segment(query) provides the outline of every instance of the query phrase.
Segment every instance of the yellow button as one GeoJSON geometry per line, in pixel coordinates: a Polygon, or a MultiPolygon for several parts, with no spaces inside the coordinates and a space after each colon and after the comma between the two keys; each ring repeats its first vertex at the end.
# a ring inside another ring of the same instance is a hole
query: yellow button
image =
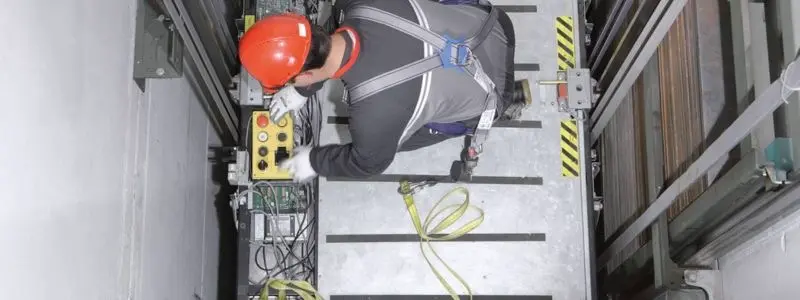
{"type": "Polygon", "coordinates": [[[280,127],[284,127],[289,124],[288,123],[287,117],[282,118],[278,123],[279,128],[280,127]]]}

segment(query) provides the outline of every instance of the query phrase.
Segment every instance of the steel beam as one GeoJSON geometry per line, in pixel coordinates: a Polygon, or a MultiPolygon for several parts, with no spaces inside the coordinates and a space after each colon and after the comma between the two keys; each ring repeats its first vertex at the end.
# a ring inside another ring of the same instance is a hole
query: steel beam
{"type": "Polygon", "coordinates": [[[763,187],[762,176],[760,168],[763,164],[763,153],[759,151],[751,151],[741,157],[741,160],[708,188],[680,214],[673,219],[669,226],[670,237],[674,250],[679,250],[709,229],[723,220],[736,210],[742,206],[747,199],[743,199],[742,196],[763,187]]]}
{"type": "Polygon", "coordinates": [[[797,215],[800,210],[800,184],[794,184],[784,189],[774,192],[764,193],[751,202],[749,206],[739,212],[704,238],[707,242],[691,257],[686,261],[690,264],[707,264],[737,247],[744,241],[750,240],[764,230],[791,216],[797,215]]]}
{"type": "Polygon", "coordinates": [[[659,45],[686,4],[688,0],[667,0],[659,2],[650,18],[625,59],[608,88],[606,89],[590,119],[591,128],[591,144],[596,143],[608,123],[640,74],[645,65],[655,53],[659,45]]]}
{"type": "Polygon", "coordinates": [[[238,118],[232,105],[230,95],[218,76],[213,64],[190,17],[187,9],[181,0],[164,0],[164,5],[180,35],[183,40],[190,59],[190,63],[195,66],[203,85],[195,88],[199,91],[204,91],[208,93],[199,95],[206,102],[211,102],[206,107],[212,110],[208,118],[219,118],[219,122],[214,122],[220,124],[219,133],[223,142],[228,145],[234,145],[238,139],[238,118]]]}
{"type": "MultiPolygon", "coordinates": [[[[617,41],[611,44],[615,47],[608,57],[598,57],[591,66],[595,76],[601,89],[609,87],[614,76],[618,73],[618,69],[622,64],[630,53],[641,34],[645,32],[645,27],[659,4],[659,0],[643,0],[638,3],[634,12],[629,15],[621,15],[618,20],[614,21],[621,25],[625,24],[623,32],[617,37],[617,41]]],[[[632,5],[633,3],[627,3],[632,5]]]]}
{"type": "MultiPolygon", "coordinates": [[[[652,58],[643,71],[642,78],[646,87],[644,93],[644,115],[643,119],[644,123],[646,155],[647,190],[648,204],[656,200],[663,187],[664,179],[662,121],[661,103],[659,82],[659,65],[657,57],[652,58]]],[[[654,283],[656,288],[669,287],[679,283],[679,277],[675,276],[674,271],[678,268],[671,259],[669,249],[668,217],[666,212],[661,214],[656,223],[651,228],[652,238],[651,243],[653,256],[654,274],[654,283]]]]}
{"type": "Polygon", "coordinates": [[[615,40],[620,29],[624,22],[625,18],[629,12],[632,6],[634,1],[626,0],[619,0],[615,1],[610,13],[607,17],[607,21],[603,26],[597,38],[597,43],[592,50],[588,62],[590,69],[594,72],[597,68],[599,63],[602,59],[615,40]]]}
{"type": "MultiPolygon", "coordinates": [[[[584,265],[586,269],[584,272],[586,285],[586,299],[597,299],[597,285],[595,263],[595,223],[592,214],[594,214],[593,181],[593,177],[590,171],[581,176],[581,192],[585,201],[581,210],[582,218],[586,223],[582,225],[585,232],[584,237],[584,247],[585,258],[584,265]]],[[[585,154],[580,156],[579,162],[583,170],[592,170],[591,166],[592,162],[589,154],[589,137],[587,111],[578,111],[578,136],[583,140],[579,142],[579,152],[585,154]]],[[[585,14],[587,8],[582,1],[578,1],[577,5],[573,5],[573,14],[579,18],[574,22],[578,25],[575,31],[574,41],[584,41],[584,37],[586,33],[585,14]]],[[[587,58],[584,53],[585,43],[579,42],[577,44],[580,51],[575,51],[575,57],[578,68],[584,68],[587,63],[587,58]]],[[[592,93],[589,93],[589,97],[592,97],[592,93]]]]}
{"type": "MultiPolygon", "coordinates": [[[[597,286],[595,265],[595,226],[591,215],[595,213],[594,208],[593,187],[592,175],[583,174],[581,177],[581,192],[584,196],[585,202],[581,210],[582,220],[587,221],[582,225],[585,232],[584,237],[584,250],[587,254],[585,257],[585,265],[586,294],[586,299],[597,299],[597,286]]],[[[579,143],[580,153],[588,154],[588,135],[587,124],[585,118],[584,111],[578,111],[583,120],[579,121],[578,134],[584,140],[579,143]]],[[[589,155],[581,155],[580,160],[582,170],[591,170],[591,159],[589,155]]]]}
{"type": "MultiPolygon", "coordinates": [[[[765,3],[755,3],[745,0],[729,0],[730,12],[732,49],[734,62],[735,79],[737,106],[740,113],[746,109],[757,95],[764,91],[773,80],[770,75],[770,61],[767,34],[767,26],[765,20],[765,3]]],[[[775,138],[775,124],[772,116],[768,116],[752,132],[750,138],[742,141],[741,146],[743,152],[747,152],[751,149],[765,149],[775,138]]]]}
{"type": "MultiPolygon", "coordinates": [[[[756,152],[752,151],[746,155],[722,177],[711,185],[707,190],[679,215],[669,223],[670,256],[675,258],[676,263],[682,264],[697,250],[686,247],[695,242],[715,226],[723,222],[734,212],[739,210],[750,201],[763,186],[763,179],[756,163],[756,152]]],[[[611,270],[609,278],[623,278],[637,275],[639,271],[629,271],[633,270],[643,270],[647,263],[653,256],[653,247],[652,242],[648,242],[638,250],[623,264],[615,270],[611,270]]]]}
{"type": "MultiPolygon", "coordinates": [[[[696,161],[661,194],[655,202],[651,205],[604,250],[598,261],[600,267],[604,268],[614,254],[619,252],[657,219],[660,215],[666,211],[682,192],[698,179],[705,174],[720,157],[727,153],[743,139],[767,116],[783,103],[783,98],[792,92],[784,91],[781,81],[776,81],[747,108],[721,135],[716,141],[711,144],[696,161]]],[[[800,73],[795,69],[787,72],[786,83],[794,85],[800,82],[800,73]]]]}

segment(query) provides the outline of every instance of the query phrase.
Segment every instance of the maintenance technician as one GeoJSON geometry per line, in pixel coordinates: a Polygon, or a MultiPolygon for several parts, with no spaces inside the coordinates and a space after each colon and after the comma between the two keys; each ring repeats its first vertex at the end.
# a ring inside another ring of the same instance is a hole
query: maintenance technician
{"type": "Polygon", "coordinates": [[[246,70],[262,84],[266,92],[277,92],[268,107],[273,121],[304,106],[308,97],[320,90],[327,79],[337,78],[342,80],[349,94],[349,128],[353,141],[348,144],[296,148],[293,157],[281,163],[280,167],[292,172],[296,182],[305,182],[317,176],[364,177],[382,173],[392,163],[397,152],[413,150],[432,145],[453,137],[485,131],[477,124],[489,125],[498,119],[512,117],[506,112],[517,111],[531,100],[514,100],[514,29],[509,17],[483,0],[477,5],[445,4],[430,0],[338,0],[334,10],[343,12],[342,26],[331,35],[319,26],[310,24],[305,16],[290,14],[268,16],[256,23],[245,33],[240,42],[240,59],[246,70]]]}

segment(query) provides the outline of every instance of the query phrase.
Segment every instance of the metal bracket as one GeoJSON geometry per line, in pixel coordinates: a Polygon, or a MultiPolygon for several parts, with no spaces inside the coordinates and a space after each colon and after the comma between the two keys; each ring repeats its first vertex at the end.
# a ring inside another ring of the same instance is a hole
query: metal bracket
{"type": "Polygon", "coordinates": [[[763,176],[769,179],[770,183],[777,186],[782,185],[789,183],[788,180],[788,172],[784,170],[777,168],[772,162],[768,162],[763,168],[763,176]]]}
{"type": "Polygon", "coordinates": [[[601,172],[602,168],[601,162],[599,161],[599,157],[596,149],[592,149],[590,152],[591,163],[592,173],[592,178],[594,179],[601,172]]]}
{"type": "Polygon", "coordinates": [[[707,300],[723,300],[722,277],[719,270],[693,270],[689,269],[684,271],[684,279],[686,284],[692,286],[700,288],[704,290],[707,296],[707,300]]]}
{"type": "Polygon", "coordinates": [[[248,72],[242,67],[239,75],[238,76],[238,83],[237,88],[232,91],[233,98],[238,99],[239,104],[242,106],[252,106],[263,107],[265,104],[265,97],[262,86],[258,80],[257,80],[248,72]]]}
{"type": "Polygon", "coordinates": [[[587,69],[569,69],[567,72],[567,81],[569,97],[568,98],[569,108],[574,110],[585,109],[592,109],[593,91],[591,72],[587,69]]]}
{"type": "Polygon", "coordinates": [[[172,21],[156,1],[141,0],[138,4],[136,27],[135,54],[133,79],[160,78],[175,78],[182,77],[184,44],[172,21]]]}
{"type": "Polygon", "coordinates": [[[249,175],[250,172],[249,167],[249,156],[247,151],[236,151],[236,159],[235,163],[228,164],[228,172],[227,177],[228,181],[231,185],[240,186],[246,186],[250,184],[249,175]]]}
{"type": "Polygon", "coordinates": [[[553,85],[557,86],[557,91],[556,102],[560,112],[568,112],[572,113],[578,110],[586,110],[591,109],[592,105],[595,101],[596,96],[594,92],[594,82],[592,78],[589,69],[570,69],[565,71],[558,71],[556,80],[542,80],[538,81],[539,85],[553,85]]]}

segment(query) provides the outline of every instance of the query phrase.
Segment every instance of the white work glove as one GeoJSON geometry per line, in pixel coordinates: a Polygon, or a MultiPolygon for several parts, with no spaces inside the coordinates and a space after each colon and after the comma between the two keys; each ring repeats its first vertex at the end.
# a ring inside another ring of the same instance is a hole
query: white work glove
{"type": "Polygon", "coordinates": [[[286,170],[293,175],[293,182],[305,183],[316,177],[317,175],[312,166],[310,160],[311,147],[307,146],[302,146],[294,149],[292,158],[287,159],[279,164],[279,168],[286,170]]]}
{"type": "Polygon", "coordinates": [[[308,97],[301,96],[294,86],[289,85],[284,87],[274,95],[269,105],[270,115],[273,122],[276,123],[287,113],[291,111],[295,111],[303,107],[308,97]]]}

